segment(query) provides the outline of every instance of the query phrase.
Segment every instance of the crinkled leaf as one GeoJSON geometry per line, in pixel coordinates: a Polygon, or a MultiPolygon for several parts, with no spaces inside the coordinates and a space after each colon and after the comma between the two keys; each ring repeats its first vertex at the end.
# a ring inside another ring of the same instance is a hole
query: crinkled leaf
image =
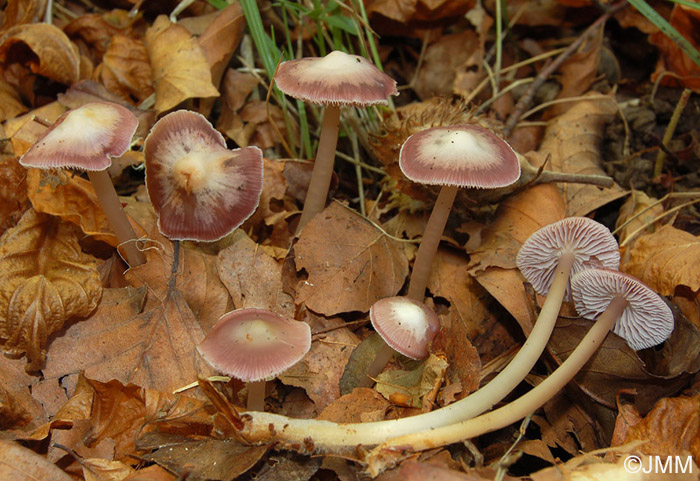
{"type": "MultiPolygon", "coordinates": [[[[0,235],[9,227],[16,225],[22,214],[29,205],[26,192],[26,185],[25,181],[26,173],[26,169],[20,165],[17,159],[12,153],[12,149],[10,144],[6,142],[0,145],[0,235]]],[[[4,135],[4,132],[0,126],[0,136],[4,135]]]]}
{"type": "Polygon", "coordinates": [[[376,390],[389,400],[393,402],[417,408],[421,408],[423,396],[434,389],[437,381],[441,383],[448,365],[446,361],[430,353],[429,358],[422,362],[414,369],[410,371],[400,370],[387,370],[377,376],[376,390]]]}
{"type": "Polygon", "coordinates": [[[154,92],[153,81],[153,75],[147,49],[142,40],[120,34],[112,36],[107,50],[103,58],[103,63],[98,71],[100,80],[109,90],[118,94],[123,98],[128,99],[132,96],[140,101],[144,100],[154,92]]]}
{"type": "Polygon", "coordinates": [[[102,289],[94,258],[83,253],[78,243],[81,234],[75,226],[30,209],[24,215],[16,227],[8,230],[0,239],[0,270],[3,274],[0,284],[0,335],[3,351],[13,355],[27,354],[28,370],[38,370],[43,365],[45,354],[43,349],[49,336],[62,327],[65,321],[73,317],[86,316],[94,310],[100,298],[102,289]]]}

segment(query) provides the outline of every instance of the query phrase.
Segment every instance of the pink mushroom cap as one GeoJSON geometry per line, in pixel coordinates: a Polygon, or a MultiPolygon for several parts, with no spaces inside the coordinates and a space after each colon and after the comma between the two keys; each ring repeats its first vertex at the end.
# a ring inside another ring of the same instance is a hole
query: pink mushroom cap
{"type": "MultiPolygon", "coordinates": [[[[585,269],[598,268],[618,269],[620,264],[619,245],[607,227],[587,217],[569,217],[543,227],[534,232],[523,244],[516,258],[516,263],[521,272],[539,294],[546,295],[552,283],[560,257],[565,252],[572,252],[576,257],[571,271],[572,275],[585,269]]],[[[566,290],[565,299],[570,300],[570,282],[566,290]]]]}
{"type": "Polygon", "coordinates": [[[624,339],[632,349],[639,350],[658,345],[670,336],[674,327],[674,318],[671,310],[658,294],[639,280],[627,274],[614,270],[597,268],[582,270],[573,276],[571,282],[572,294],[577,312],[584,318],[595,319],[607,308],[613,298],[619,296],[625,298],[629,304],[613,328],[613,332],[624,339]]]}
{"type": "Polygon", "coordinates": [[[158,223],[162,233],[174,240],[217,241],[241,225],[257,208],[262,190],[263,180],[262,151],[256,147],[229,150],[222,135],[201,114],[185,110],[180,110],[164,116],[153,127],[144,144],[146,163],[146,184],[150,199],[159,217],[158,223]]]}
{"type": "Polygon", "coordinates": [[[369,317],[374,328],[389,346],[398,352],[413,359],[423,359],[429,355],[428,347],[430,343],[440,329],[440,322],[438,316],[422,302],[403,296],[395,296],[381,299],[374,303],[370,309],[369,317]]]}
{"type": "Polygon", "coordinates": [[[495,188],[507,186],[518,180],[521,172],[518,157],[508,143],[487,129],[477,125],[463,124],[457,125],[431,128],[411,135],[404,143],[400,151],[399,166],[406,177],[415,182],[432,185],[451,185],[460,187],[495,188]]]}
{"type": "Polygon", "coordinates": [[[276,86],[286,94],[309,103],[360,106],[368,106],[388,103],[387,99],[391,95],[397,95],[396,82],[365,58],[340,51],[333,51],[324,57],[309,57],[286,61],[280,64],[275,77],[276,86]]]}
{"type": "Polygon", "coordinates": [[[66,112],[57,119],[55,123],[40,135],[38,139],[19,160],[22,166],[44,169],[74,168],[90,171],[99,171],[107,169],[112,163],[111,158],[123,155],[129,148],[138,124],[136,116],[126,108],[118,104],[106,102],[91,102],[66,112]]]}
{"type": "Polygon", "coordinates": [[[311,333],[308,324],[281,316],[273,312],[262,309],[244,308],[230,312],[222,316],[197,349],[205,360],[213,367],[229,376],[248,382],[267,380],[273,378],[300,361],[309,350],[311,343],[311,333]]]}

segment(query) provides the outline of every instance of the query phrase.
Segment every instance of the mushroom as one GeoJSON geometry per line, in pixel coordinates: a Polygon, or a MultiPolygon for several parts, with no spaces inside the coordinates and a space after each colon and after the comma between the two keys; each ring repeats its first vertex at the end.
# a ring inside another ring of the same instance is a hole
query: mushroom
{"type": "Polygon", "coordinates": [[[52,126],[47,129],[19,160],[20,164],[26,167],[45,169],[74,168],[86,171],[109,223],[123,249],[128,263],[132,267],[144,264],[147,260],[136,244],[136,235],[124,211],[107,171],[111,164],[111,158],[123,155],[129,148],[138,124],[137,118],[126,108],[117,104],[106,102],[92,102],[68,111],[60,116],[52,126]]]}
{"type": "Polygon", "coordinates": [[[229,376],[234,377],[246,382],[248,388],[247,409],[253,411],[264,411],[265,381],[275,377],[301,360],[310,349],[311,335],[308,324],[281,316],[273,312],[262,309],[245,308],[235,310],[223,315],[197,348],[202,357],[213,367],[229,376]]]}
{"type": "Polygon", "coordinates": [[[513,183],[520,177],[520,165],[517,155],[505,141],[486,128],[471,123],[451,126],[431,128],[412,135],[405,141],[400,152],[399,165],[405,176],[415,182],[432,185],[442,185],[441,189],[427,224],[415,259],[407,296],[422,301],[424,297],[434,257],[458,189],[462,187],[491,188],[503,187],[513,183]]]}
{"type": "Polygon", "coordinates": [[[388,361],[395,352],[416,360],[425,358],[429,355],[428,346],[440,328],[439,317],[423,303],[403,296],[398,296],[380,299],[371,306],[369,316],[373,326],[384,342],[368,369],[367,375],[359,385],[366,388],[373,383],[373,379],[381,372],[388,361]]]}
{"type": "Polygon", "coordinates": [[[310,219],[324,208],[332,176],[339,126],[341,106],[351,106],[364,107],[381,104],[387,105],[389,96],[398,94],[395,81],[381,71],[365,58],[338,51],[333,51],[324,57],[310,57],[287,61],[280,64],[275,77],[276,86],[285,94],[309,103],[325,105],[325,110],[316,158],[302,213],[297,229],[298,233],[310,219]]]}
{"type": "Polygon", "coordinates": [[[145,141],[146,183],[149,197],[158,216],[158,225],[161,232],[172,240],[190,240],[212,242],[222,238],[241,225],[257,208],[263,185],[263,166],[261,149],[254,147],[229,150],[223,137],[202,114],[181,109],[162,117],[153,127],[145,141]]]}
{"type": "Polygon", "coordinates": [[[632,276],[611,269],[586,269],[572,276],[571,285],[574,301],[579,312],[598,316],[594,324],[568,358],[546,379],[530,391],[516,400],[498,409],[474,418],[430,431],[419,432],[393,439],[375,448],[369,456],[370,472],[377,474],[385,457],[390,457],[401,451],[416,451],[435,448],[467,439],[508,426],[536,410],[553,397],[575,376],[602,344],[605,337],[612,328],[626,336],[627,342],[634,348],[651,346],[663,341],[670,335],[673,325],[673,315],[666,303],[652,290],[632,276]]]}

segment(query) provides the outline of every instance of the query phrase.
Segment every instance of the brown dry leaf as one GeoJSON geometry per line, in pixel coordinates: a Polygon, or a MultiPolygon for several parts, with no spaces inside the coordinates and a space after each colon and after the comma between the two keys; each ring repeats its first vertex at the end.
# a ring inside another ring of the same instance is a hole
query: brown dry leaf
{"type": "Polygon", "coordinates": [[[434,389],[435,384],[441,385],[445,375],[448,365],[447,361],[431,353],[428,358],[422,361],[412,370],[386,370],[377,376],[376,390],[391,402],[405,406],[419,408],[423,406],[423,397],[434,389]]]}
{"type": "Polygon", "coordinates": [[[655,232],[640,237],[626,253],[627,260],[621,268],[626,272],[637,277],[647,284],[661,295],[672,296],[678,286],[686,286],[696,293],[700,288],[700,241],[698,237],[667,224],[655,232]]]}
{"type": "MultiPolygon", "coordinates": [[[[603,138],[605,121],[617,112],[611,97],[592,92],[589,99],[576,102],[567,112],[549,121],[538,153],[551,155],[551,163],[546,166],[554,171],[578,174],[588,174],[605,175],[600,166],[601,158],[600,148],[603,138]]],[[[584,216],[604,205],[625,195],[625,191],[615,184],[610,188],[600,188],[596,186],[583,184],[566,183],[559,185],[566,199],[566,216],[584,216]]]]}
{"type": "Polygon", "coordinates": [[[0,461],[0,479],[6,480],[19,481],[49,480],[54,481],[72,481],[73,478],[42,456],[29,449],[11,441],[0,440],[0,461]]]}
{"type": "Polygon", "coordinates": [[[338,423],[356,423],[382,421],[384,417],[391,404],[375,390],[368,388],[356,388],[352,392],[341,397],[326,407],[320,414],[317,419],[330,421],[338,423]]]}
{"type": "Polygon", "coordinates": [[[334,201],[330,206],[311,220],[303,230],[295,247],[295,263],[298,270],[305,269],[309,278],[300,282],[297,288],[297,303],[303,303],[316,312],[329,316],[344,312],[355,311],[367,312],[372,304],[382,298],[396,295],[403,285],[408,272],[408,262],[398,242],[390,238],[356,213],[334,201]]]}
{"type": "MultiPolygon", "coordinates": [[[[17,159],[12,153],[11,143],[5,142],[0,147],[0,235],[7,229],[15,225],[19,220],[24,211],[29,207],[29,203],[26,193],[26,169],[20,165],[17,159]]],[[[0,136],[4,136],[4,131],[0,125],[0,136]]]]}
{"type": "Polygon", "coordinates": [[[66,34],[72,38],[79,38],[81,44],[88,53],[91,59],[98,64],[107,50],[108,50],[110,43],[115,35],[120,33],[126,36],[134,36],[137,34],[128,27],[134,22],[137,17],[132,17],[124,10],[118,10],[116,9],[104,14],[85,14],[78,17],[69,22],[63,29],[66,34]]]}
{"type": "Polygon", "coordinates": [[[170,473],[163,468],[156,464],[148,466],[139,470],[125,478],[123,481],[176,481],[176,476],[170,473]]]}
{"type": "Polygon", "coordinates": [[[476,4],[473,0],[372,0],[367,3],[367,12],[372,24],[378,23],[381,31],[381,27],[386,25],[387,19],[392,21],[387,24],[396,31],[405,35],[413,29],[409,28],[412,24],[419,25],[424,28],[432,25],[436,26],[444,22],[451,23],[456,19],[461,17],[476,4]]]}
{"type": "MultiPolygon", "coordinates": [[[[665,75],[661,81],[662,85],[677,86],[679,81],[682,86],[693,89],[695,92],[700,91],[700,69],[680,47],[677,43],[662,32],[657,30],[649,36],[649,42],[657,47],[661,53],[656,70],[652,76],[652,81],[656,81],[663,72],[669,71],[677,75],[665,75]]],[[[696,10],[680,5],[675,5],[671,13],[670,24],[690,42],[696,50],[700,45],[698,39],[697,32],[700,27],[700,15],[696,10]]]]}
{"type": "Polygon", "coordinates": [[[210,66],[213,85],[219,85],[226,66],[241,41],[246,23],[240,3],[236,2],[221,10],[199,38],[198,42],[207,61],[210,66]]]}
{"type": "Polygon", "coordinates": [[[17,116],[27,111],[27,107],[22,103],[16,90],[8,83],[4,79],[0,78],[0,122],[17,116]]]}
{"type": "Polygon", "coordinates": [[[8,0],[5,4],[2,26],[0,28],[0,32],[5,30],[13,26],[28,23],[33,23],[41,21],[46,7],[46,0],[8,0]]]}
{"type": "Polygon", "coordinates": [[[70,85],[80,80],[81,68],[81,57],[78,49],[63,31],[54,25],[45,23],[31,23],[33,24],[18,25],[7,30],[0,37],[0,63],[7,67],[7,62],[18,62],[30,68],[32,72],[46,77],[59,83],[70,85]]]}
{"type": "Polygon", "coordinates": [[[141,102],[151,95],[154,91],[151,65],[146,47],[142,40],[131,36],[116,34],[111,39],[106,52],[103,57],[103,61],[96,71],[96,76],[110,91],[115,93],[127,101],[132,97],[141,102]]]}
{"type": "Polygon", "coordinates": [[[136,471],[132,467],[122,462],[96,458],[80,459],[80,463],[85,481],[121,481],[136,471]]]}
{"type": "Polygon", "coordinates": [[[6,353],[17,356],[26,354],[29,371],[41,369],[45,356],[44,347],[50,335],[62,327],[65,321],[74,317],[84,317],[93,311],[100,299],[101,285],[94,258],[82,253],[78,241],[81,235],[76,227],[30,209],[22,217],[17,226],[8,230],[0,239],[0,270],[3,274],[0,286],[0,336],[3,340],[2,350],[6,353]]]}
{"type": "Polygon", "coordinates": [[[696,460],[700,458],[700,396],[682,396],[674,398],[661,398],[645,418],[635,425],[629,427],[625,440],[625,444],[637,440],[649,440],[638,449],[646,454],[665,456],[681,455],[690,453],[696,460]]]}
{"type": "Polygon", "coordinates": [[[639,233],[652,233],[655,229],[654,219],[664,212],[663,206],[654,198],[647,196],[644,192],[636,190],[632,190],[629,197],[620,208],[618,217],[616,223],[616,229],[625,224],[617,233],[619,241],[621,244],[627,239],[629,235],[643,228],[639,233]]]}
{"type": "Polygon", "coordinates": [[[68,176],[68,182],[52,185],[50,180],[56,173],[35,169],[27,169],[27,195],[34,208],[38,212],[57,216],[78,226],[86,234],[115,247],[119,244],[118,240],[111,230],[105,215],[98,201],[91,182],[78,176],[68,176]]]}
{"type": "Polygon", "coordinates": [[[30,430],[47,421],[47,415],[43,406],[33,395],[33,386],[37,378],[28,374],[24,368],[25,362],[21,359],[10,359],[5,356],[0,356],[0,404],[0,426],[1,430],[20,428],[30,430]]]}
{"type": "Polygon", "coordinates": [[[4,124],[5,133],[11,140],[14,153],[18,158],[22,155],[35,143],[38,138],[47,128],[40,123],[33,120],[34,116],[35,117],[50,124],[56,121],[58,117],[67,111],[68,109],[58,102],[52,102],[19,117],[7,120],[4,124]]]}
{"type": "Polygon", "coordinates": [[[176,106],[187,99],[198,98],[218,97],[219,93],[212,81],[209,65],[196,39],[182,26],[171,23],[167,16],[160,15],[146,33],[145,41],[152,68],[156,96],[155,109],[159,114],[176,106]]]}
{"type": "Polygon", "coordinates": [[[349,358],[354,348],[359,344],[359,340],[355,334],[347,328],[343,327],[344,323],[341,319],[328,319],[306,311],[307,316],[305,320],[310,326],[313,332],[330,328],[337,328],[323,334],[312,342],[311,349],[300,362],[277,377],[285,384],[303,388],[309,397],[315,404],[316,410],[320,411],[340,397],[340,381],[349,358]]]}
{"type": "Polygon", "coordinates": [[[220,251],[217,257],[217,268],[221,279],[233,299],[235,308],[258,308],[267,309],[287,317],[293,317],[295,309],[294,300],[290,295],[283,291],[282,278],[282,265],[278,263],[261,249],[259,245],[250,239],[243,230],[237,229],[232,236],[230,246],[220,251]]]}

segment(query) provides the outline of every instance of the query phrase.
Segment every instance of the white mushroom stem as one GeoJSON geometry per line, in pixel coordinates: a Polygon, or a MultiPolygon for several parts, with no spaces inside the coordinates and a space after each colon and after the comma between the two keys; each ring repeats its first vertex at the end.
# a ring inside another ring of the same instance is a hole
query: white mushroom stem
{"type": "Polygon", "coordinates": [[[124,251],[128,263],[132,268],[146,263],[146,259],[143,253],[137,247],[137,237],[122,207],[116,191],[106,170],[100,171],[88,171],[88,176],[96,193],[99,202],[106,216],[110,226],[124,251]]]}
{"type": "Polygon", "coordinates": [[[434,258],[436,254],[439,242],[443,232],[459,187],[446,185],[442,187],[432,211],[419,246],[414,264],[408,289],[407,296],[417,300],[423,302],[434,258]]]}
{"type": "Polygon", "coordinates": [[[247,411],[264,411],[264,406],[266,382],[265,380],[247,382],[248,397],[247,395],[247,411]]]}
{"type": "Polygon", "coordinates": [[[541,383],[526,394],[514,401],[498,409],[471,419],[429,431],[419,432],[389,440],[372,451],[367,458],[371,475],[376,475],[387,465],[387,461],[405,452],[413,452],[448,445],[508,426],[532,413],[557,394],[575,376],[602,344],[606,336],[629,304],[623,296],[616,296],[564,363],[541,383]]]}
{"type": "Polygon", "coordinates": [[[339,129],[340,113],[340,107],[335,105],[327,105],[325,109],[317,153],[301,217],[297,229],[297,233],[318,213],[324,209],[332,176],[339,129]]]}
{"type": "Polygon", "coordinates": [[[383,443],[392,438],[422,431],[432,430],[468,419],[487,411],[516,387],[532,368],[544,349],[554,326],[568,282],[574,255],[567,253],[561,257],[548,295],[537,320],[526,342],[507,367],[485,386],[459,401],[435,411],[407,418],[366,423],[340,424],[324,421],[288,418],[280,415],[258,412],[246,412],[246,425],[241,435],[255,442],[279,441],[290,445],[303,444],[305,439],[311,439],[315,448],[321,451],[340,451],[353,448],[359,445],[372,446],[383,443]]]}

